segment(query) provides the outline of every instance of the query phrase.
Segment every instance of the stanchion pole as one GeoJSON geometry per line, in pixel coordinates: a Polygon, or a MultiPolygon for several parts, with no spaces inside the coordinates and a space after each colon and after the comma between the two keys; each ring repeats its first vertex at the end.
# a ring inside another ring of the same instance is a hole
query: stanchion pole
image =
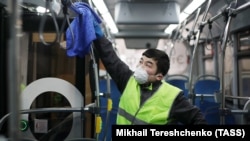
{"type": "Polygon", "coordinates": [[[8,0],[7,3],[7,10],[9,14],[9,29],[10,35],[8,40],[7,61],[7,69],[8,75],[7,73],[8,91],[8,105],[9,111],[11,114],[10,118],[9,127],[8,129],[10,138],[14,141],[18,141],[20,137],[19,130],[19,114],[20,90],[20,82],[19,67],[20,53],[19,48],[20,42],[19,37],[20,39],[21,25],[22,21],[20,17],[21,12],[21,8],[19,7],[19,3],[21,3],[21,0],[8,0]]]}

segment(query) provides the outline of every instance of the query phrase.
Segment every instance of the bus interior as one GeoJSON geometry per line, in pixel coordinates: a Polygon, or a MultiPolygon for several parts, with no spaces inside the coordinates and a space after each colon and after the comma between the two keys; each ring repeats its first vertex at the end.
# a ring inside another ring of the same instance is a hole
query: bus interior
{"type": "Polygon", "coordinates": [[[114,49],[120,57],[133,71],[138,63],[142,52],[150,48],[157,48],[166,52],[170,59],[170,68],[168,74],[163,77],[165,81],[183,90],[185,95],[192,103],[200,108],[209,124],[214,125],[250,125],[250,18],[246,18],[250,12],[250,0],[244,0],[108,0],[0,0],[0,76],[0,140],[17,139],[32,141],[74,141],[78,140],[91,141],[112,141],[111,127],[115,124],[120,94],[115,83],[109,75],[98,56],[93,49],[84,57],[67,57],[65,33],[76,14],[69,7],[76,2],[82,2],[87,4],[95,11],[102,21],[101,27],[106,37],[112,42],[114,49]],[[38,8],[43,8],[40,12],[38,8]]]}

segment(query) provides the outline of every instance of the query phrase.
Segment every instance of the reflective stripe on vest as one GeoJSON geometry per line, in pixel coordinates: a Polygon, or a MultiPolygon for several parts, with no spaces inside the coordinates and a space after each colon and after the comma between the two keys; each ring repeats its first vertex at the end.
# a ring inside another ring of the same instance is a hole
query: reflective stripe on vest
{"type": "Polygon", "coordinates": [[[144,125],[149,124],[147,122],[140,120],[136,118],[134,118],[136,117],[128,113],[124,110],[120,108],[119,107],[118,114],[121,116],[126,117],[127,120],[131,122],[130,123],[141,125],[144,125]]]}
{"type": "Polygon", "coordinates": [[[117,124],[166,124],[168,118],[169,112],[175,99],[181,90],[178,88],[171,85],[162,80],[162,84],[154,94],[140,107],[140,89],[139,85],[134,78],[135,77],[131,77],[122,95],[120,100],[117,118],[117,124]]]}

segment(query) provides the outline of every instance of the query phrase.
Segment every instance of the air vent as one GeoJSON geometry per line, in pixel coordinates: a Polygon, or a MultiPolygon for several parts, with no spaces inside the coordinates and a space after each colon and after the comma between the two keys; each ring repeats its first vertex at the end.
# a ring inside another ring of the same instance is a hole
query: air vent
{"type": "Polygon", "coordinates": [[[178,3],[173,1],[169,2],[141,2],[133,2],[119,1],[115,6],[115,22],[118,24],[177,24],[179,23],[179,19],[180,9],[178,3]]]}
{"type": "Polygon", "coordinates": [[[144,49],[155,48],[157,47],[159,38],[143,38],[145,39],[141,38],[128,38],[123,40],[125,40],[125,42],[126,48],[131,49],[144,49]]]}

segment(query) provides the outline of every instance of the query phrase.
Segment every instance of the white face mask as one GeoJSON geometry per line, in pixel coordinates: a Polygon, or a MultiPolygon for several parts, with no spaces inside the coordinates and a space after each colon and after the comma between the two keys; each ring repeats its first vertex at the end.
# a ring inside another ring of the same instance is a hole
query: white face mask
{"type": "Polygon", "coordinates": [[[146,71],[147,70],[145,70],[141,67],[140,66],[136,68],[134,74],[134,76],[136,80],[139,84],[143,84],[147,82],[148,80],[148,75],[146,71]]]}

